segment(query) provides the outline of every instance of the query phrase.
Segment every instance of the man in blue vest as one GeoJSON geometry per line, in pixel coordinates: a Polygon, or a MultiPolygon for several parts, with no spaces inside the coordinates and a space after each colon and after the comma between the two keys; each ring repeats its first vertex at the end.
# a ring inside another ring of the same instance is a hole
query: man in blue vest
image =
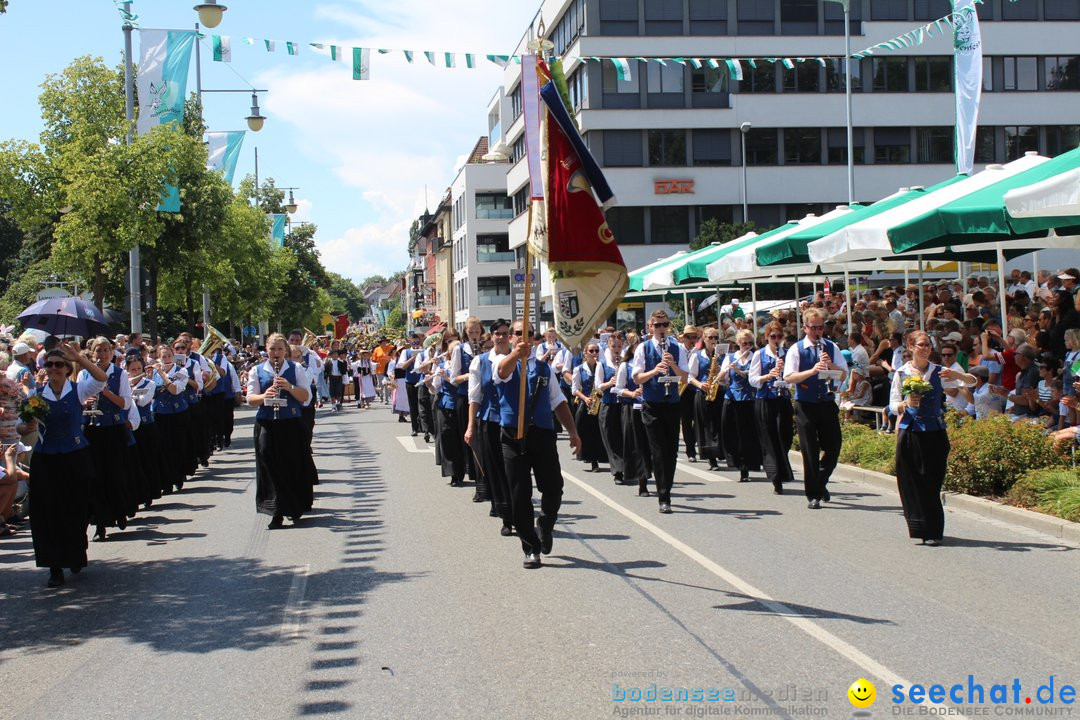
{"type": "MultiPolygon", "coordinates": [[[[406,370],[405,382],[409,406],[409,412],[413,438],[418,435],[422,427],[418,391],[418,384],[422,379],[422,374],[417,370],[423,355],[421,336],[417,333],[413,333],[410,338],[410,347],[402,351],[399,361],[399,368],[406,370]]],[[[426,435],[429,429],[424,428],[426,435]]]]}
{"type": "Polygon", "coordinates": [[[637,345],[631,367],[632,380],[643,388],[642,421],[644,425],[652,459],[659,503],[659,513],[671,514],[670,496],[676,468],[680,425],[680,399],[676,382],[660,382],[659,377],[673,377],[679,382],[687,382],[687,354],[685,348],[669,335],[671,322],[665,310],[656,310],[650,316],[650,331],[653,336],[637,345]]]}
{"type": "Polygon", "coordinates": [[[576,454],[581,452],[581,441],[565,398],[560,390],[554,369],[547,363],[536,359],[528,334],[524,332],[523,321],[519,320],[513,323],[512,339],[514,350],[500,359],[493,380],[498,392],[502,451],[509,488],[511,513],[525,556],[523,567],[530,570],[541,567],[540,553],[549,554],[552,548],[554,527],[561,504],[563,481],[553,425],[553,413],[568,432],[570,445],[576,454]],[[525,436],[518,441],[517,431],[520,403],[521,364],[524,360],[527,367],[525,402],[525,436]],[[541,496],[541,510],[534,529],[533,522],[531,470],[541,496]]]}
{"type": "Polygon", "coordinates": [[[810,307],[803,316],[805,337],[789,349],[785,359],[784,380],[795,387],[795,413],[803,465],[804,486],[809,508],[819,510],[821,501],[830,501],[827,483],[838,461],[842,442],[838,410],[833,391],[833,380],[819,376],[823,372],[838,371],[846,375],[848,366],[837,345],[823,337],[827,315],[823,310],[810,307]]]}

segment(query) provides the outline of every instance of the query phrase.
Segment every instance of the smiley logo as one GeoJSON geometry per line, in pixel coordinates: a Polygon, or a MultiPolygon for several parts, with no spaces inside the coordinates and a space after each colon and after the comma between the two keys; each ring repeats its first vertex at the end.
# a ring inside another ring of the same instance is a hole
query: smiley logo
{"type": "Polygon", "coordinates": [[[849,700],[854,707],[862,709],[870,707],[874,702],[876,698],[876,689],[874,685],[865,679],[860,678],[849,687],[847,695],[849,700]]]}

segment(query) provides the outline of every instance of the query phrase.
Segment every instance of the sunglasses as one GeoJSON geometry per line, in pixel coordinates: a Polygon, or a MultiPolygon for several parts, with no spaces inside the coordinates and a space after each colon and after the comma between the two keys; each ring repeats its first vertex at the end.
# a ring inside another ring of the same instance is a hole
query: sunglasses
{"type": "Polygon", "coordinates": [[[590,354],[598,354],[600,350],[596,349],[590,349],[586,351],[586,352],[590,354]]]}
{"type": "Polygon", "coordinates": [[[515,336],[520,337],[524,335],[524,332],[520,330],[516,330],[518,331],[513,331],[511,334],[515,336]]]}
{"type": "Polygon", "coordinates": [[[44,363],[44,368],[62,368],[69,367],[67,363],[63,361],[49,361],[44,363]]]}
{"type": "Polygon", "coordinates": [[[824,329],[824,325],[805,325],[806,329],[808,330],[823,331],[824,329]]]}
{"type": "Polygon", "coordinates": [[[944,357],[952,357],[956,355],[956,353],[950,352],[943,352],[940,354],[944,357]]]}
{"type": "Polygon", "coordinates": [[[670,322],[654,322],[652,327],[661,328],[665,328],[670,326],[670,322]]]}
{"type": "Polygon", "coordinates": [[[506,337],[510,335],[510,331],[497,331],[492,334],[497,337],[506,337]]]}
{"type": "Polygon", "coordinates": [[[769,339],[783,339],[785,335],[779,334],[772,334],[768,335],[769,339]]]}

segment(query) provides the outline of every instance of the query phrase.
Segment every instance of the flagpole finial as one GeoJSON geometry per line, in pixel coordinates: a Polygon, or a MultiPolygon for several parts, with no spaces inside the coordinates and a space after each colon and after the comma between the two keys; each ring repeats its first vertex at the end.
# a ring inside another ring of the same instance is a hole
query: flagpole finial
{"type": "Polygon", "coordinates": [[[545,23],[541,20],[537,30],[537,37],[529,41],[527,45],[528,49],[534,54],[541,55],[546,55],[550,51],[554,49],[554,44],[544,38],[546,32],[545,23]]]}

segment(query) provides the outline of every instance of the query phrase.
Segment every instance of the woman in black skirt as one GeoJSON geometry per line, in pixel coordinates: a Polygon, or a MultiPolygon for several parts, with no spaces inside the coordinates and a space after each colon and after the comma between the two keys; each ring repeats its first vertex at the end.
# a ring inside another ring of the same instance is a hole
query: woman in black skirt
{"type": "Polygon", "coordinates": [[[267,340],[267,361],[249,371],[247,391],[248,405],[258,408],[255,423],[256,495],[257,512],[272,516],[268,529],[282,528],[284,516],[296,524],[303,514],[311,509],[313,502],[314,465],[307,443],[307,436],[301,412],[310,397],[310,380],[302,365],[288,360],[289,347],[283,334],[273,333],[267,340]]]}
{"type": "Polygon", "coordinates": [[[723,414],[723,446],[729,468],[738,468],[740,472],[740,482],[749,482],[749,472],[760,470],[761,448],[754,411],[756,390],[749,383],[749,370],[754,348],[754,338],[751,330],[742,330],[736,335],[737,349],[728,354],[721,369],[721,375],[726,379],[728,386],[725,396],[723,414]]]}
{"type": "Polygon", "coordinates": [[[157,362],[152,366],[162,384],[155,393],[152,412],[158,427],[158,438],[160,443],[163,471],[160,477],[160,488],[163,496],[182,489],[186,475],[185,470],[191,459],[189,422],[190,418],[185,390],[188,379],[187,369],[182,364],[177,362],[171,345],[163,344],[157,349],[157,362]]]}
{"type": "Polygon", "coordinates": [[[719,385],[722,375],[719,371],[724,360],[717,347],[719,339],[719,330],[715,328],[706,328],[703,335],[704,347],[693,352],[688,361],[688,386],[685,391],[694,393],[694,426],[698,456],[709,461],[709,470],[719,470],[719,459],[724,456],[722,434],[723,388],[715,390],[714,400],[710,401],[707,396],[712,389],[710,382],[710,374],[714,375],[712,382],[719,385]],[[716,373],[711,373],[715,363],[716,373]]]}
{"type": "Polygon", "coordinates": [[[600,363],[603,368],[604,381],[597,386],[603,391],[602,405],[599,414],[599,423],[601,436],[608,458],[610,471],[616,484],[621,484],[624,479],[624,450],[622,420],[623,405],[614,390],[619,368],[622,363],[622,355],[624,336],[620,330],[609,335],[608,347],[600,353],[600,363]]]}
{"type": "Polygon", "coordinates": [[[141,472],[141,484],[139,490],[139,501],[147,507],[151,506],[153,501],[161,497],[162,491],[160,479],[164,472],[162,452],[152,404],[158,389],[157,371],[152,367],[146,369],[141,355],[129,353],[125,367],[129,377],[133,401],[139,416],[138,428],[134,430],[135,447],[141,472]]]}
{"type": "Polygon", "coordinates": [[[899,419],[896,456],[896,470],[899,493],[910,537],[920,539],[922,544],[937,546],[943,540],[944,514],[940,498],[950,447],[944,420],[942,381],[957,381],[970,386],[976,384],[975,376],[932,363],[929,359],[933,344],[926,332],[916,331],[908,337],[908,346],[913,359],[895,371],[889,403],[899,419]],[[931,390],[920,396],[903,394],[903,380],[914,377],[921,378],[929,383],[931,390]]]}
{"type": "Polygon", "coordinates": [[[765,328],[766,346],[756,352],[751,362],[749,377],[751,385],[756,388],[755,412],[767,479],[773,484],[775,494],[783,494],[783,482],[793,482],[793,476],[788,456],[794,435],[793,408],[787,384],[782,380],[785,354],[779,344],[784,338],[783,327],[774,320],[765,328]]]}
{"type": "Polygon", "coordinates": [[[583,462],[589,463],[591,472],[599,472],[599,463],[609,461],[601,434],[598,409],[596,414],[589,413],[589,408],[594,392],[603,393],[599,386],[606,381],[602,364],[599,360],[600,347],[596,341],[588,340],[584,347],[584,361],[573,370],[571,385],[571,392],[577,403],[575,414],[575,423],[582,442],[580,458],[583,462]]]}
{"type": "Polygon", "coordinates": [[[647,483],[652,474],[652,458],[641,414],[642,400],[642,388],[633,382],[630,366],[637,346],[641,340],[637,334],[632,332],[627,334],[627,346],[623,356],[623,362],[619,368],[614,391],[624,405],[622,414],[624,449],[624,483],[638,486],[638,496],[649,497],[647,483]]]}
{"type": "Polygon", "coordinates": [[[63,567],[76,574],[87,565],[86,524],[91,512],[90,488],[94,472],[94,466],[83,430],[83,405],[104,387],[107,379],[105,372],[65,343],[60,343],[45,359],[46,384],[37,391],[49,405],[48,417],[40,422],[42,432],[32,455],[30,469],[33,486],[33,520],[31,529],[36,565],[49,568],[48,588],[58,587],[64,583],[63,567]],[[70,382],[73,362],[87,371],[88,379],[81,382],[70,382]]]}

